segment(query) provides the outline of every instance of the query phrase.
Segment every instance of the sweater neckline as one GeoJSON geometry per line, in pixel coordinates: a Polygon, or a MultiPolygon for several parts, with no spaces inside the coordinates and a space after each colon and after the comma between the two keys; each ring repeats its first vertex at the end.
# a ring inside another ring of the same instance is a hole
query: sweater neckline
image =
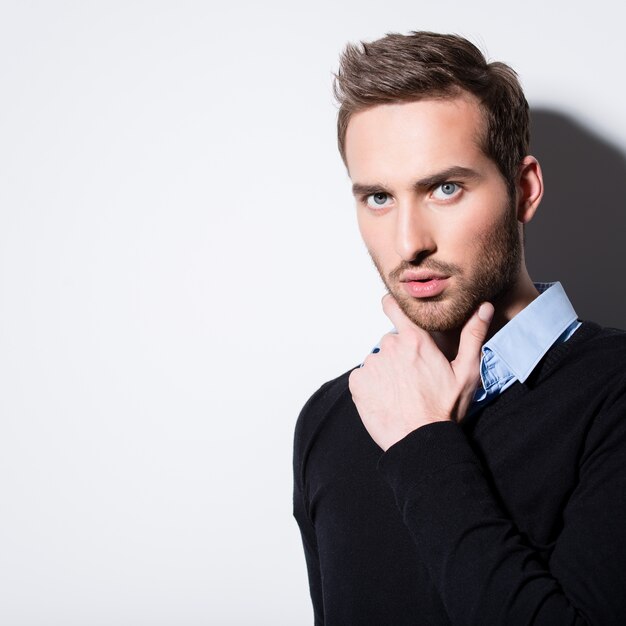
{"type": "MultiPolygon", "coordinates": [[[[544,378],[552,372],[569,352],[576,349],[581,344],[596,335],[602,328],[594,322],[581,320],[581,325],[566,342],[552,346],[530,375],[529,380],[539,380],[544,378]]],[[[529,385],[516,381],[509,389],[501,394],[497,399],[475,414],[477,419],[481,415],[501,410],[529,391],[529,385]]]]}

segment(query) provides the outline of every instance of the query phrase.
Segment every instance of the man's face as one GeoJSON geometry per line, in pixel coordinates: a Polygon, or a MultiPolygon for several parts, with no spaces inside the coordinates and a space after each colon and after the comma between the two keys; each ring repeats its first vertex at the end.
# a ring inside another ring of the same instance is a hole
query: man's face
{"type": "Polygon", "coordinates": [[[356,200],[360,231],[370,254],[384,282],[407,316],[424,329],[431,331],[446,331],[462,327],[482,301],[496,302],[511,289],[518,278],[522,256],[519,225],[505,181],[494,162],[483,153],[480,145],[484,123],[479,105],[470,95],[447,100],[439,99],[377,106],[355,114],[349,122],[346,137],[346,158],[356,200]]]}

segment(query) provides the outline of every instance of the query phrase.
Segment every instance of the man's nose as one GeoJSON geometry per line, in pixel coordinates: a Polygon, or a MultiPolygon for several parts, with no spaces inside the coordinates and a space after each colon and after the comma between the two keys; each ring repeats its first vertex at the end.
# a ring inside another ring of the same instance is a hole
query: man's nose
{"type": "Polygon", "coordinates": [[[420,207],[413,204],[406,204],[398,207],[396,229],[396,252],[400,255],[402,259],[408,262],[412,261],[421,256],[426,256],[433,253],[436,249],[435,243],[432,231],[432,227],[420,207]]]}

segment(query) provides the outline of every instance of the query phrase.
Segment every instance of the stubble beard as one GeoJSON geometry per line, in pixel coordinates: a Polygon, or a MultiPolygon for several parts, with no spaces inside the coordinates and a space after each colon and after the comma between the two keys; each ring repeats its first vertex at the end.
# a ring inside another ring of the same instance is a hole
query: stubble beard
{"type": "Polygon", "coordinates": [[[522,258],[522,244],[520,240],[519,229],[512,202],[509,205],[501,224],[475,242],[482,254],[478,257],[472,275],[466,275],[459,266],[428,257],[411,262],[404,262],[386,275],[378,260],[370,250],[370,255],[384,283],[403,311],[415,324],[430,332],[444,332],[462,328],[470,317],[482,302],[490,302],[496,306],[514,287],[518,279],[522,258]],[[453,284],[438,296],[418,299],[410,297],[399,284],[400,276],[407,270],[415,270],[419,268],[428,270],[451,277],[453,284]]]}

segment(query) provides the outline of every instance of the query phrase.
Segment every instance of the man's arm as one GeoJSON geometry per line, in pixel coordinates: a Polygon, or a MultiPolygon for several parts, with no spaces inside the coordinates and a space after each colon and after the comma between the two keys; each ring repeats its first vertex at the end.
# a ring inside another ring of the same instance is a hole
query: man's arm
{"type": "Polygon", "coordinates": [[[515,525],[501,509],[481,466],[459,426],[451,422],[434,424],[420,428],[391,448],[381,457],[379,468],[393,489],[398,506],[440,593],[452,622],[456,624],[623,624],[626,614],[626,598],[623,572],[626,560],[626,394],[622,390],[622,395],[591,429],[580,467],[580,480],[563,511],[563,526],[548,562],[526,544],[515,525]]]}
{"type": "Polygon", "coordinates": [[[321,386],[311,397],[304,406],[297,420],[294,437],[293,470],[293,513],[300,529],[306,561],[310,592],[313,606],[315,626],[323,626],[324,622],[323,593],[318,547],[315,529],[310,517],[305,488],[304,474],[309,447],[314,439],[316,430],[319,426],[317,422],[321,415],[325,415],[327,407],[335,402],[336,398],[328,392],[333,380],[321,386]]]}
{"type": "Polygon", "coordinates": [[[302,538],[308,574],[310,592],[313,605],[314,617],[314,622],[315,626],[323,626],[324,622],[323,600],[319,556],[314,528],[309,518],[306,508],[301,486],[296,475],[294,478],[294,514],[299,526],[302,538]]]}
{"type": "Polygon", "coordinates": [[[380,459],[379,468],[393,489],[398,506],[454,624],[621,624],[626,614],[626,596],[623,589],[623,569],[626,564],[626,414],[626,380],[621,383],[588,434],[580,463],[579,481],[563,510],[563,527],[548,561],[530,547],[503,508],[482,466],[456,420],[463,418],[472,360],[477,372],[481,331],[479,319],[474,315],[463,330],[457,363],[448,363],[421,329],[414,330],[388,297],[384,306],[400,333],[383,342],[381,352],[366,359],[365,367],[352,373],[350,387],[361,418],[375,441],[387,451],[380,459]]]}

